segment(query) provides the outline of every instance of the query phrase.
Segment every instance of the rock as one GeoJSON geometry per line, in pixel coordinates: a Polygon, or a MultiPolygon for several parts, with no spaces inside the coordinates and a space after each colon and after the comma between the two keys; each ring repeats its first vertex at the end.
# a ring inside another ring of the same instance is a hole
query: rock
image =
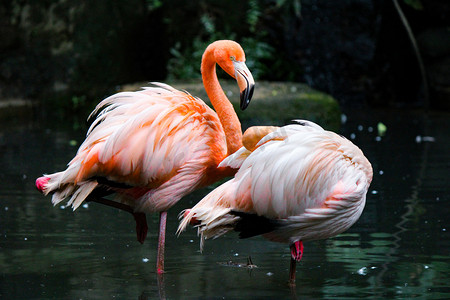
{"type": "MultiPolygon", "coordinates": [[[[334,98],[327,94],[313,89],[305,84],[290,82],[257,82],[252,100],[248,108],[244,111],[239,110],[239,91],[235,81],[231,80],[220,80],[223,89],[227,96],[233,104],[244,128],[255,125],[284,125],[291,122],[294,119],[305,119],[310,120],[319,124],[326,129],[335,130],[339,130],[341,111],[338,103],[334,98]]],[[[192,95],[200,98],[210,105],[210,103],[203,86],[200,81],[196,83],[177,82],[169,84],[178,89],[187,91],[192,95]]],[[[144,83],[137,83],[123,86],[121,90],[126,91],[134,91],[148,84],[144,83]]]]}

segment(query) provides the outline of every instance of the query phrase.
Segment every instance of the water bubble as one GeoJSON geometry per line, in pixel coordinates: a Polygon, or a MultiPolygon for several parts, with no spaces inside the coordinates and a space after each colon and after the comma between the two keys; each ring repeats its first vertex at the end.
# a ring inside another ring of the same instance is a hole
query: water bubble
{"type": "Polygon", "coordinates": [[[435,138],[430,136],[423,136],[417,135],[415,139],[416,143],[427,142],[435,142],[435,138]]]}
{"type": "Polygon", "coordinates": [[[341,124],[345,124],[347,121],[347,116],[345,114],[341,114],[341,124]]]}
{"type": "Polygon", "coordinates": [[[381,142],[381,137],[379,136],[378,135],[375,139],[375,141],[379,142],[380,140],[381,142]]]}
{"type": "Polygon", "coordinates": [[[90,204],[86,203],[85,204],[84,203],[82,207],[86,209],[90,206],[88,205],[90,204]]]}
{"type": "Polygon", "coordinates": [[[383,169],[382,171],[381,169],[379,172],[379,175],[383,175],[384,173],[383,169]]]}
{"type": "Polygon", "coordinates": [[[374,128],[373,130],[373,127],[369,126],[368,128],[368,132],[373,132],[374,128]]]}
{"type": "Polygon", "coordinates": [[[425,269],[429,269],[429,266],[427,265],[424,266],[425,269]]]}
{"type": "Polygon", "coordinates": [[[239,254],[238,253],[234,253],[234,256],[239,256],[239,254]]]}
{"type": "Polygon", "coordinates": [[[3,209],[6,211],[10,210],[9,209],[7,206],[3,209]]]}
{"type": "Polygon", "coordinates": [[[362,125],[358,125],[357,127],[358,131],[363,131],[364,127],[362,125]]]}
{"type": "Polygon", "coordinates": [[[150,260],[148,258],[144,258],[141,260],[145,263],[146,263],[150,260]]]}
{"type": "Polygon", "coordinates": [[[351,133],[350,136],[351,139],[355,139],[356,137],[357,136],[353,133],[351,133]]]}
{"type": "Polygon", "coordinates": [[[378,191],[377,190],[373,190],[370,192],[374,195],[378,194],[378,191]]]}
{"type": "Polygon", "coordinates": [[[265,274],[268,276],[272,276],[275,274],[271,272],[269,272],[265,274]]]}
{"type": "Polygon", "coordinates": [[[363,276],[367,275],[367,267],[364,267],[360,268],[357,272],[358,274],[363,276]]]}

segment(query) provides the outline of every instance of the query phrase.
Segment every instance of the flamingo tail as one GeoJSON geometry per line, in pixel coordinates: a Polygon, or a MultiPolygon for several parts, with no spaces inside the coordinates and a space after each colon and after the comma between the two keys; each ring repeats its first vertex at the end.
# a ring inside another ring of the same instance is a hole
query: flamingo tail
{"type": "Polygon", "coordinates": [[[226,182],[209,194],[191,209],[183,211],[180,215],[181,221],[177,231],[178,236],[190,224],[194,224],[198,231],[198,235],[201,237],[200,242],[200,249],[203,250],[204,240],[210,238],[216,238],[233,229],[235,224],[240,217],[230,214],[231,208],[231,204],[228,200],[228,195],[230,191],[229,186],[230,182],[226,182]]]}
{"type": "Polygon", "coordinates": [[[98,185],[98,181],[85,181],[77,183],[78,184],[63,182],[66,180],[67,174],[64,172],[60,172],[49,175],[45,175],[40,177],[36,180],[36,188],[45,195],[48,195],[49,193],[53,193],[52,198],[52,202],[54,206],[55,206],[67,198],[70,197],[67,205],[72,205],[74,210],[78,208],[83,202],[94,190],[98,185]]]}

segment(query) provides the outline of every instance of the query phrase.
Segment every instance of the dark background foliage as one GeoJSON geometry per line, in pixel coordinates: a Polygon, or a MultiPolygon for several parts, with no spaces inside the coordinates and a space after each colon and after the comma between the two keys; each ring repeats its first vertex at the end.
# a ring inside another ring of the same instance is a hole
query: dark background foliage
{"type": "MultiPolygon", "coordinates": [[[[201,54],[208,43],[217,39],[233,39],[241,43],[246,52],[249,67],[258,80],[305,82],[315,88],[331,94],[343,105],[402,106],[422,106],[427,104],[425,100],[426,92],[416,56],[404,26],[392,1],[364,0],[323,1],[313,0],[268,0],[226,1],[220,0],[186,1],[179,0],[83,1],[48,0],[44,1],[16,0],[1,2],[0,10],[0,98],[21,98],[46,100],[64,97],[72,99],[73,104],[85,101],[93,101],[114,91],[122,84],[138,81],[189,79],[198,79],[201,54]]],[[[450,42],[449,25],[450,2],[443,0],[406,0],[399,3],[417,40],[424,63],[432,107],[450,107],[450,42]]]]}

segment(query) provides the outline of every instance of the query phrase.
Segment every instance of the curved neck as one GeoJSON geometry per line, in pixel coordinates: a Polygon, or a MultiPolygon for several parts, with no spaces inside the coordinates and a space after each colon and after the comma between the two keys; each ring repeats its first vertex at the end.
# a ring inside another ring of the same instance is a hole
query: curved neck
{"type": "Polygon", "coordinates": [[[242,145],[242,134],[241,125],[233,106],[224,93],[219,83],[216,73],[216,62],[213,53],[214,50],[208,47],[204,54],[202,59],[201,70],[203,82],[206,92],[219,118],[224,130],[226,138],[228,155],[229,155],[237,151],[242,145]]]}

